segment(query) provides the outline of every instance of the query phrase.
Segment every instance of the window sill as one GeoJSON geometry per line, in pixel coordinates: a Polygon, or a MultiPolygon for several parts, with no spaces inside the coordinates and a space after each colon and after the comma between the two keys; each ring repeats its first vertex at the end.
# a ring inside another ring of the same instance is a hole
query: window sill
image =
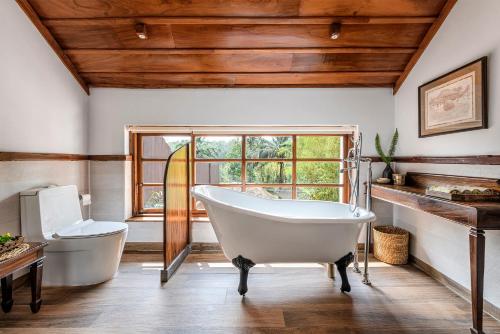
{"type": "MultiPolygon", "coordinates": [[[[126,222],[155,222],[162,223],[163,221],[163,216],[161,215],[150,215],[146,216],[134,216],[129,218],[124,221],[126,222]]],[[[192,223],[210,223],[209,218],[207,217],[193,217],[191,220],[192,223]]]]}
{"type": "Polygon", "coordinates": [[[133,216],[125,220],[125,222],[163,222],[163,216],[161,215],[151,215],[149,216],[133,216]]]}

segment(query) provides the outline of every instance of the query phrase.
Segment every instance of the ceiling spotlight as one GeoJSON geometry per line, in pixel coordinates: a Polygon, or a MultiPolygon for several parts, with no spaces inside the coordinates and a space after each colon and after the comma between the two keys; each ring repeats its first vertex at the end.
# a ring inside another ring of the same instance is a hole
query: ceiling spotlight
{"type": "Polygon", "coordinates": [[[135,28],[136,34],[139,39],[143,39],[144,40],[148,38],[146,27],[147,26],[143,23],[137,23],[135,26],[135,28]]]}
{"type": "Polygon", "coordinates": [[[341,25],[340,23],[333,23],[331,24],[330,33],[330,38],[333,40],[335,40],[339,38],[340,37],[341,25]]]}

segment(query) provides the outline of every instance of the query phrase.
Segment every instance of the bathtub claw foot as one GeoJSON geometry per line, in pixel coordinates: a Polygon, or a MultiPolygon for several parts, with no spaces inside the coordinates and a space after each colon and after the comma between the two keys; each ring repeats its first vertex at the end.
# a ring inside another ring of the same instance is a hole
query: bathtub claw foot
{"type": "Polygon", "coordinates": [[[247,284],[249,269],[256,265],[255,264],[255,263],[249,259],[244,258],[243,256],[239,255],[239,256],[233,259],[232,260],[232,264],[239,269],[240,273],[240,280],[238,288],[238,291],[241,296],[245,296],[245,295],[248,290],[247,284]]]}
{"type": "Polygon", "coordinates": [[[347,268],[354,260],[354,256],[350,251],[349,253],[337,261],[336,260],[335,264],[339,273],[341,277],[342,283],[341,288],[341,292],[350,292],[351,290],[351,286],[350,286],[347,274],[347,268]]]}

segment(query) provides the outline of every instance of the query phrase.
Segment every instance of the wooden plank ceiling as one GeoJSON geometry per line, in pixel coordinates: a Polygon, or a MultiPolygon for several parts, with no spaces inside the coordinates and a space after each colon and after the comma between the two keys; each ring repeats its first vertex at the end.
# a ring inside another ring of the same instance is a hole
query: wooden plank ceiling
{"type": "Polygon", "coordinates": [[[189,0],[87,0],[16,0],[88,93],[88,86],[101,87],[155,88],[172,87],[320,87],[344,86],[393,87],[397,90],[457,0],[189,0]],[[338,39],[330,39],[332,23],[341,23],[338,39]],[[141,39],[136,35],[137,24],[145,24],[147,39],[141,39]]]}

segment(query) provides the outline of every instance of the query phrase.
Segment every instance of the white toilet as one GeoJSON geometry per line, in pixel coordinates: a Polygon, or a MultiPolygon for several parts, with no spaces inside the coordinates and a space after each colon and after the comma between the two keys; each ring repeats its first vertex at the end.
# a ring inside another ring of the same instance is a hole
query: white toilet
{"type": "Polygon", "coordinates": [[[111,279],[117,271],[127,235],[128,225],[124,223],[103,221],[83,220],[79,200],[78,192],[76,185],[53,186],[25,191],[21,193],[21,225],[22,235],[29,241],[46,241],[50,243],[45,249],[46,258],[44,262],[43,284],[49,286],[75,286],[97,284],[111,279]]]}

